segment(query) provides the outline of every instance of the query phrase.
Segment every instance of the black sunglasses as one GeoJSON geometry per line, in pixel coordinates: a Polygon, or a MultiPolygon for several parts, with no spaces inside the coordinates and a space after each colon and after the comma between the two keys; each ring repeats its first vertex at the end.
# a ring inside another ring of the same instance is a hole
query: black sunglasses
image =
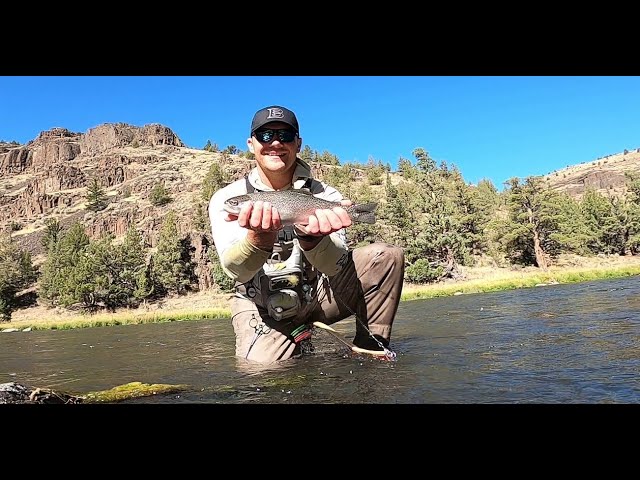
{"type": "Polygon", "coordinates": [[[272,142],[275,136],[277,135],[279,141],[283,143],[288,143],[294,141],[297,135],[295,131],[287,129],[279,129],[275,130],[271,129],[267,129],[263,130],[254,131],[254,135],[259,142],[264,143],[268,143],[272,142]]]}

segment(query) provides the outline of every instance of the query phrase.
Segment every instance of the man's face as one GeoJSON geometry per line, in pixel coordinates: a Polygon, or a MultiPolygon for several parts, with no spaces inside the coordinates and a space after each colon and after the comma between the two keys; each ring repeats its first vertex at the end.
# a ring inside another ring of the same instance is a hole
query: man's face
{"type": "Polygon", "coordinates": [[[258,166],[266,173],[270,173],[285,172],[293,168],[298,153],[301,145],[301,139],[295,134],[295,130],[287,124],[280,122],[270,122],[257,130],[247,141],[248,148],[255,156],[258,166]]]}

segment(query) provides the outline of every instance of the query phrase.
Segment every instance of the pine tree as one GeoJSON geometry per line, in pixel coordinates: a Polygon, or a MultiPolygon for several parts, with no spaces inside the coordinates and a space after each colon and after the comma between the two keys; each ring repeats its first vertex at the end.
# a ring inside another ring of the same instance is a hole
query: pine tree
{"type": "Polygon", "coordinates": [[[227,185],[230,179],[228,175],[220,163],[214,161],[210,166],[203,180],[202,189],[202,199],[208,202],[213,194],[219,189],[227,185]]]}
{"type": "Polygon", "coordinates": [[[132,301],[136,303],[150,296],[153,291],[153,286],[149,277],[148,269],[145,258],[146,253],[142,237],[138,231],[131,225],[127,230],[122,244],[115,249],[115,256],[117,259],[117,270],[118,274],[116,283],[127,305],[132,305],[132,301]]]}
{"type": "Polygon", "coordinates": [[[156,253],[153,257],[153,274],[154,282],[158,287],[160,291],[180,294],[184,292],[186,288],[190,283],[192,268],[192,264],[187,260],[182,240],[179,236],[177,225],[177,219],[174,211],[169,211],[162,224],[156,253]]]}
{"type": "Polygon", "coordinates": [[[90,241],[82,225],[77,221],[67,230],[62,232],[57,242],[49,244],[48,254],[43,267],[43,272],[39,284],[39,296],[55,305],[69,306],[80,301],[76,289],[78,284],[76,268],[89,245],[90,241]]]}
{"type": "Polygon", "coordinates": [[[0,236],[0,321],[10,321],[12,312],[16,305],[17,300],[16,296],[19,291],[31,285],[36,279],[36,270],[32,263],[30,252],[19,249],[12,239],[10,233],[5,233],[0,236]]]}
{"type": "Polygon", "coordinates": [[[42,244],[45,248],[49,249],[50,243],[57,244],[59,234],[62,231],[62,227],[57,219],[53,218],[46,218],[45,221],[45,233],[41,240],[42,244]]]}
{"type": "Polygon", "coordinates": [[[92,211],[95,212],[102,210],[107,206],[107,199],[106,195],[97,178],[94,178],[88,188],[87,199],[87,208],[92,211]]]}

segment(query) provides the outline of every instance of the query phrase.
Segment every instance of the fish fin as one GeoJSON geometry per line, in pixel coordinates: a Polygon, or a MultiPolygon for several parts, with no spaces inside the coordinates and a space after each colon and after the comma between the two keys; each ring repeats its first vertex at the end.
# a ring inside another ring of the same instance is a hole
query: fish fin
{"type": "Polygon", "coordinates": [[[376,210],[378,204],[374,202],[370,203],[360,204],[358,204],[353,207],[359,212],[372,212],[376,210]]]}
{"type": "Polygon", "coordinates": [[[373,224],[375,223],[375,211],[377,207],[377,203],[367,203],[365,204],[358,204],[353,206],[353,213],[352,217],[355,222],[373,224]]]}
{"type": "Polygon", "coordinates": [[[373,224],[376,222],[375,215],[373,212],[367,212],[363,213],[356,213],[353,217],[353,221],[355,222],[362,223],[373,224]]]}

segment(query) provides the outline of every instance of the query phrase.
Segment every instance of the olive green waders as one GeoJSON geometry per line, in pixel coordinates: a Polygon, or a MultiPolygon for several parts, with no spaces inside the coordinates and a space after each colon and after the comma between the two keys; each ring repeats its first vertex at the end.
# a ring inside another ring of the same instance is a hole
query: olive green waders
{"type": "Polygon", "coordinates": [[[384,243],[374,243],[351,251],[347,261],[340,272],[332,277],[318,276],[311,289],[312,300],[308,303],[304,303],[295,316],[277,321],[269,316],[266,309],[245,298],[235,297],[231,299],[232,322],[236,337],[236,356],[262,363],[270,363],[291,358],[301,353],[301,343],[310,337],[313,321],[330,325],[355,314],[356,330],[353,342],[356,347],[372,350],[381,350],[388,345],[403,286],[404,274],[404,251],[399,247],[384,243]]]}

